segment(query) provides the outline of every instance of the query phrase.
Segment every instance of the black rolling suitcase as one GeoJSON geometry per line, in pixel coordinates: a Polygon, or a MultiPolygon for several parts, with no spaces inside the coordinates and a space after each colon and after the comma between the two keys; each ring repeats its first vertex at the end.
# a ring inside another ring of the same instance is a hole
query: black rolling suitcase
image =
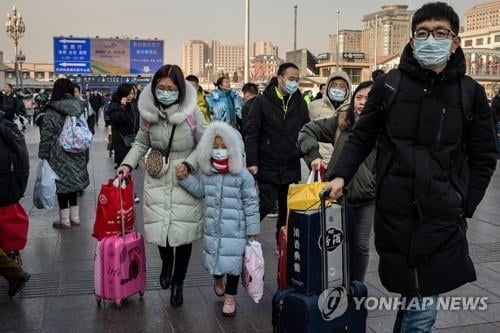
{"type": "Polygon", "coordinates": [[[342,205],[337,204],[327,207],[326,199],[329,193],[322,193],[320,211],[291,212],[288,224],[288,250],[289,284],[292,288],[277,291],[273,298],[273,310],[272,314],[273,328],[274,333],[335,332],[347,328],[348,332],[362,333],[366,331],[366,324],[367,312],[362,301],[367,295],[366,285],[358,281],[349,282],[347,255],[348,257],[345,198],[342,205]],[[358,298],[360,302],[354,302],[354,298],[358,298]]]}

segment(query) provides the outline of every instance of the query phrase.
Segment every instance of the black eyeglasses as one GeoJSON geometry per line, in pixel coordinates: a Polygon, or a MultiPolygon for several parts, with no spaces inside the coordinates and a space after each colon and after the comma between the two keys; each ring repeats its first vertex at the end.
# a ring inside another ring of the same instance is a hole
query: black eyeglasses
{"type": "Polygon", "coordinates": [[[414,33],[414,38],[418,40],[426,40],[432,34],[435,40],[443,40],[448,39],[450,35],[455,38],[456,34],[455,33],[448,29],[441,28],[439,29],[432,30],[422,29],[416,30],[414,33]]]}

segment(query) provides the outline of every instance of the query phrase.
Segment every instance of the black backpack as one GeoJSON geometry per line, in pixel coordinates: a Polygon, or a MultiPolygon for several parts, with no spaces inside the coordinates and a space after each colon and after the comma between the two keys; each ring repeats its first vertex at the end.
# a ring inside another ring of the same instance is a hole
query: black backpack
{"type": "Polygon", "coordinates": [[[29,174],[29,156],[24,136],[19,130],[15,124],[3,118],[3,115],[0,114],[0,206],[6,206],[17,202],[23,197],[26,190],[29,174]]]}

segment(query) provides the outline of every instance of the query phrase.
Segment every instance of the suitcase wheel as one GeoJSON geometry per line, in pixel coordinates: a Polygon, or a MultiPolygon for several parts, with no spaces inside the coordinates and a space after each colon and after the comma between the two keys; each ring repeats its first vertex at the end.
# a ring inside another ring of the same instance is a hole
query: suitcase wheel
{"type": "Polygon", "coordinates": [[[120,300],[115,300],[114,305],[115,303],[115,307],[118,309],[121,309],[123,305],[121,298],[120,300]]]}
{"type": "Polygon", "coordinates": [[[140,298],[142,299],[145,293],[146,292],[143,291],[139,292],[140,298]]]}
{"type": "Polygon", "coordinates": [[[98,308],[99,307],[101,307],[102,300],[101,297],[97,296],[96,295],[96,300],[98,308]]]}

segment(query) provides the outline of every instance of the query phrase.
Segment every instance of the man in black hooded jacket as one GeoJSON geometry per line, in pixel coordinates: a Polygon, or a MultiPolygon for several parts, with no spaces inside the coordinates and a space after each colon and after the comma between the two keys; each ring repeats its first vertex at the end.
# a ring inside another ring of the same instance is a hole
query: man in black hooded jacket
{"type": "Polygon", "coordinates": [[[378,79],[371,90],[366,107],[343,150],[332,173],[334,180],[329,184],[332,199],[339,197],[345,184],[349,183],[357,169],[380,137],[376,171],[375,245],[380,257],[379,273],[382,283],[389,291],[401,294],[411,300],[398,312],[394,332],[430,332],[436,319],[438,295],[450,291],[476,279],[474,267],[469,254],[466,236],[467,226],[466,217],[471,217],[483,197],[496,166],[495,143],[492,117],[483,87],[465,75],[465,58],[460,46],[458,16],[451,7],[442,2],[426,4],[415,12],[412,23],[413,36],[403,52],[398,70],[399,83],[397,88],[387,82],[394,72],[378,79]],[[463,110],[462,97],[471,102],[470,110],[463,110]],[[392,103],[387,104],[387,97],[395,92],[392,103]],[[463,87],[470,90],[470,95],[462,96],[463,87]],[[410,304],[419,304],[412,309],[410,304]]]}

